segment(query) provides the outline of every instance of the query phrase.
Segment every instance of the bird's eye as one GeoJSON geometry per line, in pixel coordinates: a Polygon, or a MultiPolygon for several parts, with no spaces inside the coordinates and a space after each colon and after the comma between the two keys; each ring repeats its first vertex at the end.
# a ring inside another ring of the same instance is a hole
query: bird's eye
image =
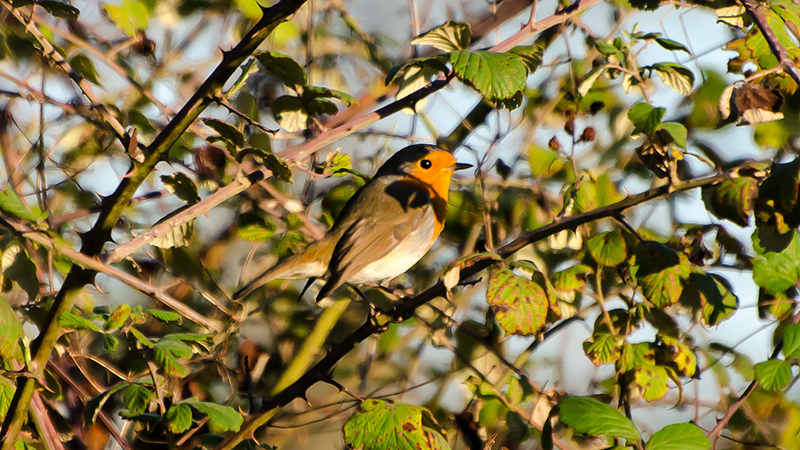
{"type": "Polygon", "coordinates": [[[427,169],[431,168],[432,164],[430,160],[426,159],[422,159],[424,160],[421,160],[420,165],[423,169],[427,169]]]}

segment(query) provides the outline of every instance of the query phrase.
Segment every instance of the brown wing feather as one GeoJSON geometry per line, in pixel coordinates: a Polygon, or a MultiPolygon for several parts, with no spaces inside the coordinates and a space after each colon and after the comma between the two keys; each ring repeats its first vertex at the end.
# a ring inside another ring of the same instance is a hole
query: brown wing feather
{"type": "MultiPolygon", "coordinates": [[[[425,191],[415,191],[411,197],[413,201],[405,204],[383,197],[383,203],[371,217],[360,219],[354,222],[346,229],[337,243],[328,266],[330,277],[318,294],[317,301],[326,297],[369,264],[382,258],[388,254],[433,212],[430,206],[430,198],[425,191]]],[[[390,190],[391,186],[385,187],[390,190]]]]}

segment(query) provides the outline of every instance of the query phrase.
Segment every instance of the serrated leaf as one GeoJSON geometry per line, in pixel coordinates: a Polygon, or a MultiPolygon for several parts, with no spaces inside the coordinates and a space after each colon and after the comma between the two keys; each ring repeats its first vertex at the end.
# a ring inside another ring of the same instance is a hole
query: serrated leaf
{"type": "Polygon", "coordinates": [[[77,72],[90,82],[96,85],[100,85],[100,84],[94,65],[88,56],[81,54],[77,54],[68,61],[69,65],[77,72]]]}
{"type": "Polygon", "coordinates": [[[167,323],[180,323],[182,320],[182,316],[178,313],[174,311],[170,311],[153,309],[148,309],[146,312],[156,319],[162,322],[167,323]]]}
{"type": "Polygon", "coordinates": [[[497,321],[506,333],[524,335],[533,334],[546,324],[546,316],[548,304],[548,300],[542,287],[531,281],[516,275],[510,270],[505,268],[495,268],[490,277],[487,289],[487,301],[492,307],[496,314],[497,321]]]}
{"type": "Polygon", "coordinates": [[[178,360],[178,357],[185,358],[191,357],[192,353],[191,347],[178,341],[170,340],[161,340],[153,346],[154,350],[155,362],[158,367],[167,374],[182,377],[186,375],[186,371],[178,360]]]}
{"type": "Polygon", "coordinates": [[[295,90],[299,87],[307,84],[305,69],[292,58],[274,51],[268,51],[259,53],[255,55],[257,59],[265,68],[269,72],[278,79],[285,85],[295,90]]]}
{"type": "Polygon", "coordinates": [[[675,122],[665,122],[660,125],[659,129],[664,131],[668,133],[675,145],[681,148],[686,148],[687,132],[685,126],[679,123],[675,122]]]}
{"type": "Polygon", "coordinates": [[[100,330],[99,326],[93,322],[82,317],[69,313],[62,313],[58,319],[58,323],[59,327],[68,329],[81,330],[88,329],[97,332],[100,330]]]}
{"type": "Polygon", "coordinates": [[[590,397],[568,397],[559,403],[558,407],[561,415],[561,421],[573,428],[579,433],[594,436],[604,436],[608,438],[624,438],[628,444],[632,444],[640,439],[640,434],[632,422],[612,407],[590,397]]]}
{"type": "Polygon", "coordinates": [[[292,174],[290,166],[273,153],[260,149],[249,147],[241,151],[237,154],[237,159],[240,163],[247,154],[258,158],[265,167],[272,172],[273,175],[285,182],[292,182],[292,174]]]}
{"type": "Polygon", "coordinates": [[[798,273],[798,265],[790,257],[783,253],[773,253],[771,252],[766,254],[764,258],[756,261],[753,267],[753,281],[760,286],[773,295],[782,293],[796,284],[800,277],[798,273]]]}
{"type": "Polygon", "coordinates": [[[782,350],[786,358],[800,358],[800,324],[790,324],[784,329],[783,340],[783,346],[782,350]]]}
{"type": "Polygon", "coordinates": [[[129,327],[129,331],[140,344],[146,347],[152,347],[156,343],[151,340],[142,334],[139,330],[134,327],[129,327]]]}
{"type": "Polygon", "coordinates": [[[103,342],[105,349],[112,352],[116,350],[119,340],[112,334],[105,333],[101,336],[103,336],[103,342]]]}
{"type": "Polygon", "coordinates": [[[775,391],[780,390],[788,386],[792,378],[791,365],[788,361],[774,360],[768,360],[755,365],[755,378],[764,389],[768,391],[775,391]]]}
{"type": "Polygon", "coordinates": [[[662,47],[667,50],[674,51],[682,51],[690,55],[692,55],[687,48],[682,44],[676,41],[667,38],[659,37],[654,40],[662,47]]]}
{"type": "Polygon", "coordinates": [[[645,298],[659,308],[665,307],[677,302],[683,289],[682,280],[689,276],[690,271],[689,266],[678,254],[665,245],[655,242],[645,242],[633,248],[634,262],[632,266],[632,274],[641,288],[645,298]]]}
{"type": "Polygon", "coordinates": [[[180,434],[188,430],[192,424],[192,416],[190,407],[186,404],[182,403],[178,403],[173,405],[167,410],[166,418],[170,431],[180,434]]]}
{"type": "Polygon", "coordinates": [[[217,427],[224,431],[238,431],[244,421],[242,415],[229,406],[225,406],[212,403],[199,401],[195,396],[182,402],[190,406],[202,414],[207,415],[210,421],[217,427]]]}
{"type": "Polygon", "coordinates": [[[666,111],[664,108],[657,108],[645,103],[637,103],[631,107],[627,115],[635,127],[634,133],[641,133],[647,135],[652,135],[659,127],[666,111]]]}
{"type": "Polygon", "coordinates": [[[750,223],[750,215],[754,212],[756,199],[758,195],[758,180],[748,177],[738,177],[740,178],[727,179],[718,184],[713,185],[703,189],[703,199],[708,211],[719,218],[729,220],[742,227],[747,227],[750,223]]]}
{"type": "Polygon", "coordinates": [[[583,343],[584,352],[589,359],[596,365],[614,363],[620,358],[622,338],[616,335],[609,333],[596,333],[589,339],[583,343]]]}
{"type": "Polygon", "coordinates": [[[238,148],[244,147],[245,143],[244,135],[234,126],[226,122],[216,119],[207,118],[202,120],[204,124],[215,131],[222,137],[229,141],[238,148]]]}
{"type": "Polygon", "coordinates": [[[634,384],[641,397],[647,401],[654,401],[662,398],[668,393],[668,383],[669,377],[666,368],[662,366],[651,364],[646,364],[639,367],[635,370],[634,380],[634,384]]]}
{"type": "Polygon", "coordinates": [[[543,48],[534,44],[533,46],[518,46],[513,48],[508,52],[518,55],[521,59],[529,74],[531,74],[541,65],[543,53],[543,48]]]}
{"type": "Polygon", "coordinates": [[[368,399],[361,403],[360,407],[347,421],[344,426],[344,436],[345,444],[353,448],[367,450],[431,450],[448,449],[447,443],[436,429],[423,424],[423,414],[432,419],[431,415],[425,408],[374,399],[368,399]]]}
{"type": "MultiPolygon", "coordinates": [[[[13,370],[12,360],[23,362],[23,350],[20,345],[20,341],[24,336],[24,332],[20,320],[5,299],[0,296],[0,361],[6,369],[13,370]]],[[[0,414],[1,418],[5,414],[0,414]]]]}
{"type": "Polygon", "coordinates": [[[452,52],[467,49],[471,42],[472,34],[470,25],[453,21],[448,22],[429,31],[411,40],[411,45],[428,45],[436,48],[444,52],[452,52]]]}
{"type": "Polygon", "coordinates": [[[525,66],[517,55],[505,53],[499,53],[488,51],[478,51],[463,50],[451,53],[450,58],[452,67],[458,78],[470,85],[490,100],[501,100],[511,98],[518,92],[524,89],[527,76],[527,71],[525,66]]]}
{"type": "Polygon", "coordinates": [[[150,403],[154,396],[150,389],[140,384],[133,383],[129,386],[124,395],[124,402],[129,414],[134,414],[136,415],[145,413],[148,409],[150,403]]]}
{"type": "Polygon", "coordinates": [[[238,236],[243,239],[254,242],[263,242],[267,241],[273,237],[276,230],[276,226],[259,215],[252,213],[244,213],[239,216],[237,232],[238,236]]]}
{"type": "Polygon", "coordinates": [[[654,433],[645,445],[645,450],[707,450],[711,447],[711,443],[702,430],[694,424],[686,423],[669,425],[654,433]]]}
{"type": "Polygon", "coordinates": [[[587,247],[591,256],[598,264],[610,267],[615,267],[624,262],[627,258],[627,244],[619,230],[602,233],[594,236],[587,241],[587,247]]]}
{"type": "Polygon", "coordinates": [[[679,64],[673,63],[657,63],[650,66],[658,75],[664,85],[672,88],[680,94],[687,95],[691,93],[695,76],[691,70],[679,64]]]}
{"type": "Polygon", "coordinates": [[[193,236],[194,230],[194,221],[187,221],[173,227],[160,234],[154,239],[150,241],[150,244],[158,248],[167,249],[175,247],[184,247],[189,245],[193,236]]]}
{"type": "Polygon", "coordinates": [[[586,275],[592,272],[592,269],[588,266],[581,264],[577,264],[566,269],[556,272],[550,274],[550,279],[555,290],[560,291],[573,291],[582,289],[586,283],[586,275]]]}
{"type": "Polygon", "coordinates": [[[36,222],[38,218],[37,215],[27,209],[20,199],[16,194],[13,189],[6,187],[0,191],[0,211],[20,219],[31,222],[36,222]]]}
{"type": "Polygon", "coordinates": [[[114,330],[122,327],[125,323],[128,318],[129,318],[131,309],[129,305],[123,304],[118,307],[114,312],[106,321],[104,328],[106,330],[114,330]]]}
{"type": "Polygon", "coordinates": [[[98,394],[92,398],[86,403],[84,411],[84,420],[87,426],[92,425],[97,415],[100,411],[111,395],[129,386],[131,384],[127,382],[120,382],[119,384],[115,385],[103,392],[98,394]]]}
{"type": "Polygon", "coordinates": [[[167,190],[175,195],[182,201],[190,205],[194,204],[200,201],[197,187],[193,181],[185,174],[181,172],[177,172],[172,175],[162,175],[160,178],[167,190]]]}

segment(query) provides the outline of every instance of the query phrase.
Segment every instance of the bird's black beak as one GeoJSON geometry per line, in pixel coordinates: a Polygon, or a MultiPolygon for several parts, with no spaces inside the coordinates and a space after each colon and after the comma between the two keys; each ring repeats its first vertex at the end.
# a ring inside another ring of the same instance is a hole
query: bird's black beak
{"type": "Polygon", "coordinates": [[[457,162],[453,167],[453,170],[456,171],[467,169],[473,167],[473,165],[466,163],[457,162]]]}

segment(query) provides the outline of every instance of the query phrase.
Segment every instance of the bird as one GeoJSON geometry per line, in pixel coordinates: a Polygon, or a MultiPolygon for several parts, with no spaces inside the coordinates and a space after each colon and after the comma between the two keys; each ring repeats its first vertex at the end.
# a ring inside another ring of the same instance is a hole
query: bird
{"type": "Polygon", "coordinates": [[[310,244],[302,251],[267,269],[233,295],[234,300],[242,299],[261,286],[275,279],[320,278],[327,274],[327,279],[316,297],[318,303],[330,296],[336,289],[346,283],[357,285],[368,283],[384,283],[406,272],[427,253],[443,229],[448,205],[448,193],[452,175],[455,171],[471,168],[471,164],[458,162],[450,152],[432,144],[414,144],[397,151],[380,167],[374,177],[358,190],[347,202],[331,228],[324,237],[310,244]]]}

